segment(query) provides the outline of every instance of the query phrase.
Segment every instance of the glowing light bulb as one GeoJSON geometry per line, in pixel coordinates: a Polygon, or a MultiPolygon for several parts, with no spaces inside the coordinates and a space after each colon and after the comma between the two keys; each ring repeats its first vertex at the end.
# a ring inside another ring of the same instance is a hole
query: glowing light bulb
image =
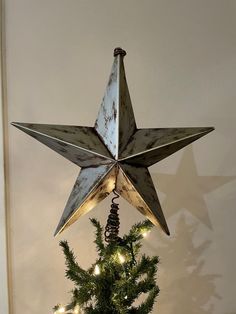
{"type": "Polygon", "coordinates": [[[65,313],[65,307],[60,307],[57,311],[57,313],[65,313]]]}
{"type": "Polygon", "coordinates": [[[127,299],[129,297],[126,296],[123,298],[127,299]]]}
{"type": "Polygon", "coordinates": [[[94,269],[94,273],[95,275],[99,275],[100,273],[100,269],[98,265],[96,265],[94,269]]]}
{"type": "Polygon", "coordinates": [[[121,264],[123,264],[125,261],[125,257],[119,253],[118,252],[118,257],[121,264]]]}
{"type": "Polygon", "coordinates": [[[149,230],[144,230],[142,231],[142,235],[145,239],[147,237],[150,232],[149,230]]]}
{"type": "Polygon", "coordinates": [[[73,313],[75,314],[79,314],[79,307],[77,305],[74,309],[73,313]]]}

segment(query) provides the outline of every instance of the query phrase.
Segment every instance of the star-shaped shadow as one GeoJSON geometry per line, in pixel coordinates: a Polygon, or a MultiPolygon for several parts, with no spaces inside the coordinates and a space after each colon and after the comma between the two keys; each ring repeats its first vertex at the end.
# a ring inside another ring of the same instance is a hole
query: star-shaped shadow
{"type": "Polygon", "coordinates": [[[221,279],[222,275],[218,273],[207,271],[206,264],[207,260],[205,255],[212,245],[212,241],[207,238],[196,244],[194,240],[196,238],[200,222],[188,220],[186,216],[183,212],[178,218],[174,235],[171,239],[167,239],[161,235],[157,248],[153,241],[147,243],[153,252],[155,249],[160,257],[162,271],[158,283],[160,284],[161,292],[158,300],[156,310],[152,313],[179,314],[214,314],[217,304],[222,298],[217,289],[217,281],[221,279]]]}
{"type": "Polygon", "coordinates": [[[167,174],[159,173],[154,176],[154,181],[158,182],[158,187],[166,196],[166,197],[162,205],[165,211],[167,217],[172,216],[183,209],[187,210],[204,224],[208,227],[212,229],[212,226],[208,211],[207,205],[205,199],[205,195],[230,182],[236,179],[236,176],[202,176],[198,174],[195,160],[194,159],[193,150],[190,145],[184,152],[176,173],[174,174],[167,174]]]}

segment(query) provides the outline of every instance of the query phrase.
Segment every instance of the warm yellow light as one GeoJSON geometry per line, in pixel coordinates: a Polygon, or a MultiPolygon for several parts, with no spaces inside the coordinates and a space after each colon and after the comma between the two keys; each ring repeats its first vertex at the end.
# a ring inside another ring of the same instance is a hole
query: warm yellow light
{"type": "Polygon", "coordinates": [[[125,258],[122,254],[118,253],[118,257],[121,264],[123,264],[125,262],[125,258]]]}
{"type": "Polygon", "coordinates": [[[57,311],[56,313],[65,313],[65,307],[60,307],[57,311]]]}
{"type": "Polygon", "coordinates": [[[94,269],[94,273],[95,275],[99,275],[100,273],[100,269],[98,265],[96,265],[94,269]]]}
{"type": "Polygon", "coordinates": [[[129,297],[126,296],[123,298],[127,299],[129,297]]]}
{"type": "Polygon", "coordinates": [[[75,314],[79,314],[79,307],[77,305],[74,309],[73,313],[75,314]]]}
{"type": "Polygon", "coordinates": [[[150,232],[149,230],[144,230],[142,231],[142,235],[145,239],[147,237],[150,232]]]}
{"type": "Polygon", "coordinates": [[[109,190],[113,190],[115,186],[114,181],[114,179],[113,178],[109,178],[107,184],[108,191],[109,190]]]}

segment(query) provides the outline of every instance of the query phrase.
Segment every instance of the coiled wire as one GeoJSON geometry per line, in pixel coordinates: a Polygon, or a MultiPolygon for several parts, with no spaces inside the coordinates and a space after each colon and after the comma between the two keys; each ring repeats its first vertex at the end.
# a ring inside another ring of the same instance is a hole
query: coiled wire
{"type": "Polygon", "coordinates": [[[118,193],[114,190],[113,189],[113,193],[116,195],[112,198],[112,202],[109,216],[108,217],[104,235],[105,235],[105,240],[107,243],[118,242],[120,238],[119,237],[119,229],[120,223],[118,211],[119,211],[119,204],[114,201],[120,197],[118,193]]]}

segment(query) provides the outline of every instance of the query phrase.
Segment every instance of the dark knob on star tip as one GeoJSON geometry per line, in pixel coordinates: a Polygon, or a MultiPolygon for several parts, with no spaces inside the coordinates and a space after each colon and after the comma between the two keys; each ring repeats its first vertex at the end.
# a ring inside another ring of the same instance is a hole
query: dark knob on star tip
{"type": "Polygon", "coordinates": [[[114,57],[118,56],[119,55],[123,56],[123,57],[127,54],[126,51],[119,47],[118,47],[114,49],[114,57]]]}

